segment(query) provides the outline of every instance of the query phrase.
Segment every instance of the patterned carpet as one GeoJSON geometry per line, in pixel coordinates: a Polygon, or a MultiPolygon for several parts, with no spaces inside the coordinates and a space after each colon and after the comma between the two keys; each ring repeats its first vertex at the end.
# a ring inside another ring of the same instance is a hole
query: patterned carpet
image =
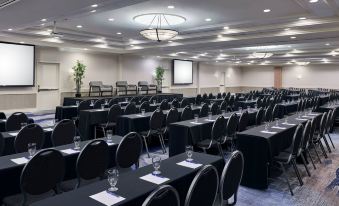
{"type": "MultiPolygon", "coordinates": [[[[314,156],[317,168],[315,171],[310,163],[308,167],[311,173],[311,177],[307,176],[305,169],[302,165],[298,165],[299,170],[302,174],[304,184],[301,188],[292,167],[288,169],[288,176],[294,192],[294,196],[291,196],[286,183],[281,175],[269,179],[271,182],[267,190],[257,190],[241,186],[238,195],[238,200],[237,205],[242,206],[246,206],[250,205],[257,206],[332,206],[339,206],[339,130],[330,135],[334,142],[336,149],[331,152],[326,160],[320,155],[322,161],[321,165],[314,156]]],[[[34,119],[39,124],[42,126],[47,126],[52,124],[54,117],[54,113],[48,112],[42,112],[40,113],[27,113],[29,117],[34,119]]],[[[163,154],[159,146],[154,146],[150,148],[151,155],[157,155],[164,159],[168,158],[168,154],[163,154]]],[[[147,154],[143,154],[141,158],[140,165],[142,167],[151,164],[151,158],[148,158],[147,154]]]]}

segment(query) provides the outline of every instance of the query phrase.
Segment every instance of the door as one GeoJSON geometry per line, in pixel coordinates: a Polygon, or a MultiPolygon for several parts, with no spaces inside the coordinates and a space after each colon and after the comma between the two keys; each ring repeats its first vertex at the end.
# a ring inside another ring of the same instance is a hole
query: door
{"type": "Polygon", "coordinates": [[[59,64],[57,63],[43,63],[39,62],[37,66],[37,84],[38,88],[37,99],[37,109],[42,110],[46,110],[55,109],[56,106],[60,104],[59,82],[59,64]]]}

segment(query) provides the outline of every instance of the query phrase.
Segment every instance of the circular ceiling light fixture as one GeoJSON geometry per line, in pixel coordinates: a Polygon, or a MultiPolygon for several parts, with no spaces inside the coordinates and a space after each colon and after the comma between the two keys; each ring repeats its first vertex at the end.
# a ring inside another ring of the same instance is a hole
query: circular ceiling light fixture
{"type": "Polygon", "coordinates": [[[155,13],[151,13],[149,14],[144,14],[134,17],[134,21],[141,24],[149,26],[148,27],[148,29],[143,29],[145,30],[140,31],[140,34],[146,38],[151,40],[160,42],[163,41],[167,41],[173,38],[178,35],[178,31],[171,29],[171,26],[181,24],[185,22],[186,20],[184,17],[176,15],[171,14],[155,13]]]}
{"type": "Polygon", "coordinates": [[[252,59],[253,58],[262,59],[268,58],[274,55],[272,54],[274,53],[259,52],[255,52],[251,54],[252,59]]]}

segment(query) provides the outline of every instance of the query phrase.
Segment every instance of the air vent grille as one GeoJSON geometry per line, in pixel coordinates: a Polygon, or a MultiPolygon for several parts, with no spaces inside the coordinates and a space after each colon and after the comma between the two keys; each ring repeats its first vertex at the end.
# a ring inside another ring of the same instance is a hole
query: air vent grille
{"type": "Polygon", "coordinates": [[[0,9],[1,9],[12,4],[19,2],[21,0],[0,0],[0,9]]]}

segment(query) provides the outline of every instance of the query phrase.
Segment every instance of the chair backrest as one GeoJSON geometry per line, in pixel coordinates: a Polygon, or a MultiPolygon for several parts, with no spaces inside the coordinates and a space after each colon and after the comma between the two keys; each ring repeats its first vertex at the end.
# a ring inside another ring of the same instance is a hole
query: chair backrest
{"type": "Polygon", "coordinates": [[[139,134],[135,132],[131,132],[126,135],[123,138],[119,144],[117,149],[115,158],[116,164],[118,168],[129,168],[133,165],[136,165],[138,168],[139,159],[142,152],[142,149],[143,145],[142,140],[139,134]]]}
{"type": "Polygon", "coordinates": [[[142,206],[160,206],[158,205],[165,206],[180,206],[180,202],[179,195],[176,189],[173,187],[169,185],[163,185],[159,187],[150,194],[143,203],[142,206]]]}
{"type": "Polygon", "coordinates": [[[89,86],[99,87],[103,85],[103,82],[101,81],[90,81],[89,84],[89,86]]]}
{"type": "Polygon", "coordinates": [[[137,106],[139,103],[139,98],[137,97],[131,97],[133,98],[129,101],[132,102],[134,102],[137,106]]]}
{"type": "Polygon", "coordinates": [[[190,103],[188,99],[187,98],[183,98],[180,104],[181,109],[182,108],[186,108],[185,107],[190,105],[190,103]]]}
{"type": "Polygon", "coordinates": [[[140,106],[140,112],[143,108],[145,111],[146,112],[150,112],[150,103],[147,101],[143,102],[140,106]]]}
{"type": "Polygon", "coordinates": [[[199,112],[199,117],[204,117],[208,116],[209,108],[208,104],[204,103],[201,108],[199,112]]]}
{"type": "Polygon", "coordinates": [[[221,142],[222,139],[225,135],[226,126],[225,128],[226,121],[225,118],[223,116],[219,116],[213,124],[211,132],[211,140],[216,140],[221,142]]]}
{"type": "Polygon", "coordinates": [[[135,114],[137,113],[137,109],[134,103],[129,103],[126,107],[124,111],[124,115],[135,114]]]}
{"type": "Polygon", "coordinates": [[[305,125],[303,133],[303,138],[302,136],[303,141],[302,144],[301,149],[305,149],[308,148],[308,144],[310,140],[310,135],[312,127],[312,121],[310,120],[308,121],[307,121],[306,125],[305,125]]]}
{"type": "Polygon", "coordinates": [[[239,151],[237,150],[233,152],[228,160],[225,165],[223,171],[221,175],[220,184],[220,191],[221,199],[223,200],[227,200],[234,196],[234,201],[232,205],[235,205],[237,200],[237,194],[240,183],[242,178],[244,166],[244,161],[243,154],[239,151]]]}
{"type": "Polygon", "coordinates": [[[332,112],[331,118],[330,122],[331,121],[329,125],[329,129],[330,129],[334,126],[335,120],[337,116],[337,110],[338,112],[337,108],[334,108],[332,112]]]}
{"type": "Polygon", "coordinates": [[[123,110],[121,108],[119,104],[114,104],[116,105],[111,106],[108,113],[107,118],[107,122],[110,123],[116,123],[119,116],[123,114],[123,110]]]}
{"type": "Polygon", "coordinates": [[[219,181],[218,173],[215,167],[210,165],[205,165],[205,166],[201,168],[194,178],[190,186],[187,194],[185,200],[185,206],[199,206],[197,205],[206,206],[213,206],[216,198],[218,189],[219,181]]]}
{"type": "Polygon", "coordinates": [[[181,116],[181,121],[189,120],[193,118],[192,115],[193,117],[192,113],[192,109],[188,106],[186,106],[183,110],[181,116]]]}
{"type": "Polygon", "coordinates": [[[226,125],[226,134],[228,137],[232,137],[236,134],[238,123],[238,118],[236,114],[234,112],[229,118],[226,125]]]}
{"type": "Polygon", "coordinates": [[[126,87],[128,85],[127,81],[117,81],[116,83],[116,87],[126,87]]]}
{"type": "Polygon", "coordinates": [[[247,111],[246,111],[242,113],[239,119],[238,130],[238,132],[242,132],[242,131],[246,130],[246,129],[248,125],[249,119],[249,115],[247,111]]]}
{"type": "Polygon", "coordinates": [[[217,94],[217,99],[221,99],[222,98],[222,94],[220,93],[217,94]]]}
{"type": "Polygon", "coordinates": [[[211,107],[212,116],[213,115],[215,115],[220,114],[219,105],[215,102],[214,102],[211,107]]]}
{"type": "Polygon", "coordinates": [[[202,96],[199,94],[198,94],[195,99],[195,103],[196,105],[200,105],[202,101],[202,96]]]}
{"type": "Polygon", "coordinates": [[[297,155],[301,146],[303,135],[303,131],[304,131],[302,123],[301,125],[300,123],[297,127],[293,136],[292,147],[292,155],[297,155]]]}
{"type": "Polygon", "coordinates": [[[210,99],[214,99],[214,95],[211,93],[209,93],[208,98],[210,99]]]}
{"type": "Polygon", "coordinates": [[[148,86],[148,82],[146,81],[139,81],[138,84],[139,88],[140,87],[148,86]]]}
{"type": "Polygon", "coordinates": [[[5,113],[4,112],[0,112],[0,119],[7,119],[5,113]]]}
{"type": "MultiPolygon", "coordinates": [[[[60,151],[53,149],[45,149],[36,153],[24,167],[21,174],[20,181],[21,190],[25,198],[27,194],[34,195],[38,195],[43,194],[56,188],[59,184],[63,180],[65,172],[65,164],[63,156],[60,151]]],[[[26,205],[25,203],[22,205],[26,205]]],[[[26,200],[26,198],[23,199],[26,200]]]]}
{"type": "Polygon", "coordinates": [[[164,119],[164,115],[163,112],[157,109],[157,110],[154,111],[150,118],[150,123],[149,121],[150,127],[150,129],[153,130],[160,130],[162,127],[164,119]]]}
{"type": "Polygon", "coordinates": [[[272,107],[270,106],[266,109],[265,114],[265,121],[268,122],[272,121],[273,116],[272,113],[272,107]]]}
{"type": "Polygon", "coordinates": [[[225,100],[221,103],[220,108],[221,112],[222,110],[226,110],[224,111],[227,112],[227,109],[228,105],[226,100],[225,100]]]}
{"type": "Polygon", "coordinates": [[[44,141],[44,132],[40,125],[34,124],[29,124],[20,130],[18,134],[15,138],[14,142],[14,146],[16,153],[18,153],[27,152],[28,148],[27,147],[29,143],[36,143],[36,147],[37,149],[41,149],[43,145],[44,141]]]}
{"type": "Polygon", "coordinates": [[[20,130],[21,128],[21,123],[28,123],[28,118],[25,113],[20,112],[16,112],[9,116],[6,122],[6,131],[13,131],[20,130]]]}
{"type": "Polygon", "coordinates": [[[148,97],[143,97],[142,99],[141,97],[140,103],[142,104],[144,102],[148,102],[148,97]]]}
{"type": "Polygon", "coordinates": [[[100,140],[96,139],[98,140],[93,140],[86,144],[86,145],[82,150],[79,155],[77,159],[76,166],[77,175],[78,179],[77,187],[79,187],[82,179],[87,180],[89,180],[100,177],[104,174],[107,168],[109,160],[109,151],[107,143],[103,140],[100,140]]]}
{"type": "Polygon", "coordinates": [[[62,145],[69,144],[73,143],[74,138],[76,134],[76,127],[73,121],[71,120],[65,119],[57,123],[52,132],[51,137],[52,143],[54,147],[62,145]]]}
{"type": "Polygon", "coordinates": [[[278,118],[279,116],[279,108],[280,108],[278,104],[275,104],[273,108],[272,115],[272,119],[278,118]]]}
{"type": "Polygon", "coordinates": [[[175,108],[171,108],[168,113],[166,117],[166,124],[167,128],[171,123],[177,122],[179,119],[179,113],[177,109],[175,108]]]}
{"type": "Polygon", "coordinates": [[[326,132],[330,132],[331,126],[332,126],[332,122],[333,110],[329,110],[328,114],[327,115],[326,128],[326,132]]]}
{"type": "Polygon", "coordinates": [[[85,110],[91,109],[91,105],[90,107],[91,103],[91,100],[84,100],[86,101],[82,101],[80,102],[77,110],[78,110],[78,116],[80,113],[80,111],[85,110]]]}
{"type": "Polygon", "coordinates": [[[165,99],[161,101],[160,105],[160,109],[162,110],[166,110],[170,109],[169,103],[168,103],[167,99],[165,99]]]}
{"type": "Polygon", "coordinates": [[[158,97],[156,96],[152,96],[149,101],[149,102],[153,104],[154,99],[155,100],[157,104],[158,100],[158,97]]]}
{"type": "Polygon", "coordinates": [[[327,119],[327,112],[324,112],[321,119],[319,127],[319,133],[320,135],[324,135],[326,127],[327,119]]]}
{"type": "Polygon", "coordinates": [[[102,104],[105,104],[105,99],[97,99],[99,100],[95,101],[93,108],[96,109],[100,109],[102,104]]]}
{"type": "Polygon", "coordinates": [[[109,102],[108,108],[109,107],[110,107],[116,104],[119,104],[119,102],[118,98],[112,98],[109,102]]]}
{"type": "Polygon", "coordinates": [[[174,99],[171,104],[173,106],[171,107],[178,108],[180,107],[179,103],[177,99],[174,99]]]}

